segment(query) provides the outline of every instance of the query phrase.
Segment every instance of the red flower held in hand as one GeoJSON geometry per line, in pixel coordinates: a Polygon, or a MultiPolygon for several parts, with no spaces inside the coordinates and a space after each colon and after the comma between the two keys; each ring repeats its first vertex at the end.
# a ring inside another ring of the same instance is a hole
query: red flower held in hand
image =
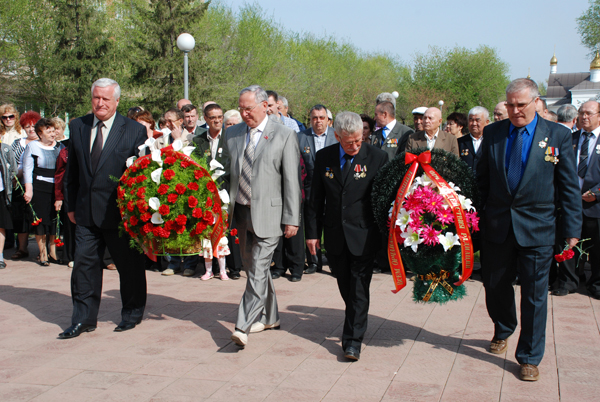
{"type": "Polygon", "coordinates": [[[141,215],[140,218],[142,221],[147,222],[151,219],[152,215],[151,214],[146,212],[141,215]]]}
{"type": "Polygon", "coordinates": [[[194,176],[196,180],[197,180],[204,176],[204,173],[200,170],[195,170],[194,172],[194,176]]]}
{"type": "Polygon", "coordinates": [[[187,217],[184,215],[179,215],[175,220],[178,225],[185,226],[186,222],[187,222],[187,217]]]}
{"type": "Polygon", "coordinates": [[[235,240],[235,244],[239,244],[239,240],[237,237],[235,240]]]}
{"type": "Polygon", "coordinates": [[[172,180],[175,175],[175,172],[173,170],[169,169],[168,169],[163,172],[163,176],[168,180],[172,180]]]}
{"type": "Polygon", "coordinates": [[[203,214],[202,210],[199,208],[194,208],[192,212],[192,216],[195,218],[202,218],[203,214]]]}
{"type": "Polygon", "coordinates": [[[175,163],[176,162],[176,158],[172,156],[171,156],[164,158],[164,163],[168,165],[171,165],[175,163]]]}
{"type": "Polygon", "coordinates": [[[571,249],[565,249],[567,250],[563,250],[563,252],[554,256],[555,260],[560,263],[573,258],[575,254],[573,250],[571,249]]]}
{"type": "Polygon", "coordinates": [[[237,228],[236,230],[235,228],[231,230],[230,233],[232,236],[236,236],[238,233],[237,228]]]}
{"type": "Polygon", "coordinates": [[[199,186],[196,182],[192,182],[187,185],[187,187],[192,191],[198,191],[199,187],[199,186]]]}
{"type": "Polygon", "coordinates": [[[170,213],[170,209],[169,206],[163,204],[159,207],[158,211],[162,216],[167,215],[170,213]]]}
{"type": "Polygon", "coordinates": [[[207,188],[210,192],[215,193],[217,189],[217,188],[214,182],[213,181],[209,181],[206,185],[207,188]]]}
{"type": "Polygon", "coordinates": [[[167,198],[168,202],[173,203],[175,203],[177,201],[178,197],[178,195],[176,194],[169,194],[167,198]]]}
{"type": "Polygon", "coordinates": [[[198,199],[196,197],[192,196],[191,195],[188,199],[188,206],[191,208],[195,208],[198,204],[198,199]]]}
{"type": "Polygon", "coordinates": [[[180,183],[178,183],[175,188],[175,191],[179,194],[181,195],[185,193],[186,189],[186,186],[180,183]]]}
{"type": "Polygon", "coordinates": [[[162,184],[158,187],[157,192],[162,195],[163,195],[167,193],[169,189],[169,186],[165,184],[162,184]]]}

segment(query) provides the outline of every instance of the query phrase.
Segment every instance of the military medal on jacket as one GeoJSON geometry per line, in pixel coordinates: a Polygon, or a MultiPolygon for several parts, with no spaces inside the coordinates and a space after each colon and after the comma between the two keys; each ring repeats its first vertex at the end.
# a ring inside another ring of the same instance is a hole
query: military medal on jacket
{"type": "Polygon", "coordinates": [[[367,168],[366,166],[357,164],[354,169],[354,176],[355,180],[358,180],[366,177],[367,168]]]}

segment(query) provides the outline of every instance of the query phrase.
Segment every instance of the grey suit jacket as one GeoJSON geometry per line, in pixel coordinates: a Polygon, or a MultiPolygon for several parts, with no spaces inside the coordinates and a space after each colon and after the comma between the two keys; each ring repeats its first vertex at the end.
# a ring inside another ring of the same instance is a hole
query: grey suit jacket
{"type": "MultiPolygon", "coordinates": [[[[438,136],[435,142],[434,148],[441,149],[453,153],[457,156],[459,156],[459,149],[457,140],[455,136],[449,133],[444,132],[440,129],[438,133],[438,136]]],[[[409,152],[414,149],[427,147],[427,140],[425,136],[425,131],[420,131],[410,135],[408,139],[406,147],[406,151],[409,152]]]]}
{"type": "MultiPolygon", "coordinates": [[[[307,176],[304,181],[304,187],[306,199],[310,198],[310,192],[314,169],[314,165],[316,152],[314,136],[312,134],[312,128],[310,128],[299,133],[298,132],[298,137],[301,155],[304,161],[307,176]]],[[[325,147],[329,146],[338,142],[335,137],[334,128],[328,127],[324,135],[326,136],[325,147]]]]}
{"type": "MultiPolygon", "coordinates": [[[[281,236],[283,232],[283,225],[300,226],[301,184],[299,167],[300,163],[300,152],[298,144],[297,134],[291,129],[269,119],[255,149],[251,187],[252,191],[251,202],[251,215],[253,228],[256,235],[263,238],[281,236]]],[[[227,129],[225,143],[231,161],[224,167],[229,176],[231,201],[228,215],[233,216],[236,198],[239,187],[239,178],[241,174],[248,127],[244,122],[227,129]]]]}
{"type": "Polygon", "coordinates": [[[397,153],[401,153],[405,150],[406,144],[409,137],[415,131],[410,128],[402,124],[398,120],[393,128],[386,137],[385,142],[383,142],[382,128],[374,132],[371,137],[371,144],[383,150],[388,154],[389,160],[393,159],[397,153]]]}

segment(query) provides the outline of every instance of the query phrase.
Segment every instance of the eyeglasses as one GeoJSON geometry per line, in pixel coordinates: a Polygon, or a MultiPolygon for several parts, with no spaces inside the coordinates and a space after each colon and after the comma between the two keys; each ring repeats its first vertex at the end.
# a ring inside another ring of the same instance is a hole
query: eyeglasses
{"type": "Polygon", "coordinates": [[[238,107],[239,112],[242,113],[248,113],[250,112],[258,106],[259,104],[254,105],[256,106],[249,108],[251,107],[241,108],[243,107],[238,107]]]}
{"type": "Polygon", "coordinates": [[[218,116],[216,116],[206,117],[207,120],[213,121],[218,120],[222,120],[224,116],[222,115],[218,116]]]}
{"type": "Polygon", "coordinates": [[[13,114],[14,115],[2,116],[2,120],[10,120],[15,119],[15,115],[13,114]]]}
{"type": "Polygon", "coordinates": [[[589,118],[595,115],[600,113],[600,112],[593,113],[585,112],[578,112],[578,114],[579,116],[589,118]]]}
{"type": "Polygon", "coordinates": [[[316,120],[325,121],[327,118],[327,116],[314,116],[313,115],[312,120],[316,120]]]}
{"type": "Polygon", "coordinates": [[[514,109],[516,108],[519,113],[537,99],[537,97],[533,98],[527,103],[525,104],[513,104],[506,102],[505,105],[507,109],[514,109]]]}

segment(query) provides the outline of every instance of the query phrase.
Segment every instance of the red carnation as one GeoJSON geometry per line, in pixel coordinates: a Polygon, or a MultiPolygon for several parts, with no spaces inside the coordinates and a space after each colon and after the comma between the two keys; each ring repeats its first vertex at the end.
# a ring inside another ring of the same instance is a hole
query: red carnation
{"type": "Polygon", "coordinates": [[[168,232],[164,227],[161,232],[161,236],[164,238],[169,238],[170,236],[170,229],[168,232]]]}
{"type": "Polygon", "coordinates": [[[233,229],[231,229],[230,233],[232,236],[236,236],[238,233],[237,229],[235,228],[233,229]]]}
{"type": "Polygon", "coordinates": [[[130,172],[136,173],[138,170],[138,168],[135,164],[133,165],[129,168],[130,172]]]}
{"type": "Polygon", "coordinates": [[[187,221],[187,217],[184,215],[178,215],[176,219],[175,220],[178,225],[185,226],[185,225],[187,221]]]}
{"type": "Polygon", "coordinates": [[[176,225],[176,226],[175,230],[177,234],[182,234],[184,233],[186,228],[185,225],[176,225]]]}
{"type": "Polygon", "coordinates": [[[191,195],[188,199],[188,206],[191,208],[195,208],[198,204],[198,199],[196,197],[192,196],[191,195]]]}
{"type": "Polygon", "coordinates": [[[135,193],[135,189],[132,189],[129,193],[130,195],[134,195],[135,193]]]}
{"type": "Polygon", "coordinates": [[[136,216],[131,216],[129,221],[132,226],[134,226],[138,224],[139,220],[136,216]]]}
{"type": "Polygon", "coordinates": [[[146,187],[140,187],[137,192],[137,197],[140,198],[144,198],[145,196],[146,187]]]}
{"type": "Polygon", "coordinates": [[[180,183],[178,183],[175,188],[175,190],[178,194],[183,195],[186,190],[186,186],[180,183]]]}
{"type": "Polygon", "coordinates": [[[199,187],[197,183],[196,182],[192,182],[187,185],[187,186],[190,190],[194,191],[198,191],[199,187]]]}
{"type": "Polygon", "coordinates": [[[168,202],[173,203],[175,203],[177,201],[178,197],[178,195],[173,193],[174,194],[169,194],[167,198],[168,202]]]}
{"type": "Polygon", "coordinates": [[[150,161],[149,157],[144,157],[138,160],[140,161],[138,162],[141,167],[144,168],[148,167],[150,163],[150,161]]]}
{"type": "Polygon", "coordinates": [[[176,158],[172,156],[171,156],[164,158],[164,163],[170,165],[174,164],[176,162],[176,158]]]}
{"type": "Polygon", "coordinates": [[[131,188],[135,182],[135,178],[129,178],[127,181],[127,186],[131,188]]]}
{"type": "Polygon", "coordinates": [[[572,249],[568,249],[568,250],[563,251],[562,255],[564,256],[565,260],[571,259],[573,258],[575,254],[573,250],[572,249]]]}
{"type": "Polygon", "coordinates": [[[142,221],[147,222],[151,219],[152,215],[150,213],[146,212],[141,215],[140,218],[142,221]]]}
{"type": "Polygon", "coordinates": [[[194,210],[193,208],[192,216],[195,218],[202,218],[203,214],[202,210],[199,208],[195,208],[194,210]]]}
{"type": "Polygon", "coordinates": [[[138,209],[141,213],[145,213],[147,212],[149,207],[147,203],[142,199],[143,200],[138,200],[136,204],[138,208],[138,209]]]}
{"type": "Polygon", "coordinates": [[[164,216],[164,215],[168,215],[170,213],[170,209],[169,206],[163,204],[163,205],[160,206],[158,210],[159,213],[164,216]]]}
{"type": "Polygon", "coordinates": [[[206,223],[200,222],[196,224],[196,232],[199,234],[201,234],[207,227],[206,223]]]}
{"type": "Polygon", "coordinates": [[[195,170],[194,172],[194,176],[196,180],[197,180],[204,176],[204,173],[200,170],[195,170]]]}
{"type": "Polygon", "coordinates": [[[215,203],[215,204],[212,210],[215,214],[219,214],[221,211],[221,205],[219,203],[215,203]]]}
{"type": "Polygon", "coordinates": [[[163,177],[164,175],[165,179],[170,180],[175,176],[175,172],[173,170],[169,169],[168,169],[163,172],[163,177]]]}
{"type": "Polygon", "coordinates": [[[125,194],[125,190],[120,187],[122,186],[118,186],[117,190],[118,192],[118,198],[121,199],[123,198],[125,194]]]}
{"type": "Polygon", "coordinates": [[[206,186],[209,191],[213,193],[215,193],[217,189],[217,188],[214,182],[213,181],[209,181],[206,186]]]}
{"type": "Polygon", "coordinates": [[[211,207],[213,204],[213,202],[211,198],[209,197],[208,196],[206,203],[206,207],[211,207]]]}
{"type": "Polygon", "coordinates": [[[565,261],[565,259],[562,254],[558,254],[554,256],[555,260],[560,263],[565,261]]]}
{"type": "Polygon", "coordinates": [[[127,221],[125,221],[124,220],[123,225],[125,229],[125,230],[129,232],[129,226],[127,221]]]}
{"type": "Polygon", "coordinates": [[[133,212],[135,207],[135,205],[133,201],[129,201],[127,204],[127,209],[131,212],[133,212]]]}
{"type": "Polygon", "coordinates": [[[186,168],[190,166],[191,164],[191,162],[189,160],[183,159],[180,164],[182,168],[186,168]]]}
{"type": "Polygon", "coordinates": [[[152,231],[152,232],[155,237],[160,237],[160,233],[162,229],[162,228],[158,226],[155,226],[152,231]]]}
{"type": "Polygon", "coordinates": [[[141,183],[146,180],[147,180],[147,177],[145,175],[141,175],[136,177],[136,181],[137,183],[141,183]]]}
{"type": "Polygon", "coordinates": [[[169,189],[169,186],[165,184],[162,184],[158,187],[157,192],[162,195],[163,195],[167,193],[169,189]]]}
{"type": "Polygon", "coordinates": [[[203,218],[203,220],[207,222],[208,224],[212,224],[214,219],[213,214],[209,211],[205,211],[203,218]]]}
{"type": "Polygon", "coordinates": [[[235,244],[239,244],[239,240],[237,237],[235,240],[235,244]]]}
{"type": "Polygon", "coordinates": [[[172,220],[168,220],[170,221],[166,221],[164,225],[165,230],[170,231],[174,228],[175,222],[172,220]]]}
{"type": "Polygon", "coordinates": [[[149,233],[153,231],[154,225],[152,223],[148,222],[141,229],[143,233],[147,235],[149,233]]]}

